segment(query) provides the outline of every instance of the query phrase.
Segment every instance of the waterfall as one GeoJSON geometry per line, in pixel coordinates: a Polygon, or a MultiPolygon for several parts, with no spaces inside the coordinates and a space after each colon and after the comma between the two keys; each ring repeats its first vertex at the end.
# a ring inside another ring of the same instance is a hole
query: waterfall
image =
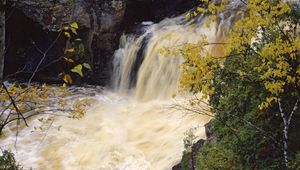
{"type": "MultiPolygon", "coordinates": [[[[123,43],[121,43],[120,49],[115,52],[114,59],[114,73],[113,80],[114,88],[121,93],[126,91],[132,87],[134,88],[134,94],[137,100],[147,101],[153,99],[168,99],[174,94],[178,92],[180,73],[181,75],[180,65],[183,61],[183,58],[179,56],[165,56],[160,52],[164,48],[171,48],[183,46],[184,44],[191,43],[196,43],[202,40],[200,35],[204,34],[209,35],[216,35],[216,30],[213,26],[209,28],[200,26],[204,23],[204,20],[187,22],[187,20],[182,16],[170,19],[166,19],[157,24],[154,24],[148,27],[146,32],[138,37],[130,36],[123,36],[123,43]],[[143,45],[143,41],[147,41],[146,45],[143,45]],[[135,77],[131,76],[136,72],[135,77]]],[[[212,40],[216,37],[213,36],[209,36],[212,40]]]]}
{"type": "MultiPolygon", "coordinates": [[[[171,48],[169,49],[179,48],[186,44],[196,44],[203,40],[201,35],[205,35],[207,37],[206,41],[213,43],[219,42],[224,39],[226,30],[231,26],[234,20],[242,15],[242,12],[237,12],[236,15],[231,15],[229,11],[220,15],[218,23],[211,23],[209,27],[206,26],[208,18],[209,17],[201,16],[189,21],[183,16],[164,20],[159,23],[149,26],[143,34],[139,36],[129,35],[123,35],[121,39],[120,48],[115,52],[114,59],[113,88],[120,93],[127,93],[129,89],[133,89],[133,94],[137,100],[144,101],[148,101],[152,99],[167,99],[178,92],[179,80],[181,74],[180,65],[183,61],[182,56],[164,56],[160,51],[165,48],[171,48]]],[[[212,46],[208,49],[212,53],[219,53],[220,51],[217,46],[212,46]]],[[[237,8],[240,5],[232,2],[231,5],[237,8]]]]}
{"type": "MultiPolygon", "coordinates": [[[[195,135],[199,138],[205,138],[204,125],[211,119],[203,115],[185,113],[181,110],[176,110],[171,107],[175,104],[188,104],[188,95],[178,95],[174,100],[170,97],[179,92],[180,64],[184,61],[182,56],[165,56],[160,53],[161,49],[180,47],[187,43],[197,43],[202,40],[201,35],[206,35],[209,42],[220,42],[225,36],[226,28],[230,27],[236,15],[231,15],[232,11],[220,15],[218,23],[211,23],[210,27],[206,27],[207,16],[200,16],[188,22],[183,16],[168,18],[156,24],[148,24],[141,35],[123,35],[120,40],[120,48],[115,52],[113,61],[114,71],[112,78],[112,84],[115,91],[105,90],[92,98],[97,99],[97,104],[87,112],[83,119],[77,120],[61,117],[54,117],[49,115],[54,121],[42,130],[36,130],[42,123],[35,119],[30,120],[30,127],[19,130],[17,149],[14,145],[15,136],[11,135],[13,128],[6,130],[1,140],[0,147],[13,150],[19,163],[28,169],[32,168],[36,170],[42,169],[71,170],[83,169],[112,170],[169,170],[180,161],[183,154],[185,133],[191,129],[195,129],[195,135]]],[[[210,53],[219,53],[219,48],[209,47],[210,53]]],[[[84,94],[89,94],[83,90],[79,90],[84,94]]],[[[42,115],[43,119],[47,119],[46,115],[42,115]]]]}

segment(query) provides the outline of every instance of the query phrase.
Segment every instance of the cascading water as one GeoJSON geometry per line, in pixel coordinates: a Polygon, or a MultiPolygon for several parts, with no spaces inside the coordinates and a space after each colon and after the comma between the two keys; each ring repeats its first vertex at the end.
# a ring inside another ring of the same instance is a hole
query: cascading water
{"type": "Polygon", "coordinates": [[[73,170],[77,169],[106,170],[161,170],[170,169],[180,161],[184,147],[183,140],[187,131],[192,128],[196,128],[196,135],[204,139],[204,130],[203,126],[209,119],[202,115],[185,114],[179,110],[171,109],[171,105],[175,103],[183,103],[188,100],[186,93],[179,95],[174,99],[170,98],[173,94],[178,93],[179,80],[181,72],[179,66],[184,60],[180,57],[165,57],[160,54],[160,50],[165,47],[176,47],[188,43],[196,43],[202,40],[200,34],[205,34],[210,42],[217,42],[222,36],[221,26],[231,22],[220,22],[217,27],[214,23],[209,28],[205,26],[206,17],[201,17],[196,21],[187,22],[183,16],[171,19],[166,19],[159,23],[148,26],[144,34],[137,36],[122,36],[119,50],[115,51],[114,62],[114,69],[113,82],[115,92],[105,91],[95,97],[98,102],[95,107],[89,110],[84,118],[77,120],[56,117],[54,122],[45,131],[38,131],[33,128],[38,125],[38,121],[32,121],[30,127],[22,129],[19,133],[17,148],[14,147],[15,137],[9,129],[4,132],[4,136],[1,140],[1,148],[9,148],[15,152],[17,160],[26,168],[46,170],[51,169],[67,169],[73,170]]]}
{"type": "Polygon", "coordinates": [[[202,26],[205,19],[198,21],[188,22],[183,16],[171,19],[166,19],[159,23],[149,26],[148,30],[142,35],[136,38],[131,36],[125,37],[122,39],[126,42],[121,43],[121,47],[115,54],[114,63],[115,73],[113,81],[115,87],[120,93],[128,90],[133,81],[137,81],[135,82],[134,94],[137,100],[147,101],[153,99],[168,99],[174,94],[178,92],[180,73],[180,65],[183,61],[182,57],[172,57],[174,56],[164,57],[161,53],[162,48],[170,48],[179,47],[189,43],[198,43],[201,39],[200,35],[205,34],[214,36],[208,36],[212,42],[215,42],[216,28],[215,26],[207,27],[202,26]],[[140,66],[136,77],[132,77],[133,72],[138,70],[134,69],[137,62],[140,66]],[[143,41],[148,38],[146,47],[142,45],[143,41]],[[141,64],[137,60],[144,60],[141,64]]]}

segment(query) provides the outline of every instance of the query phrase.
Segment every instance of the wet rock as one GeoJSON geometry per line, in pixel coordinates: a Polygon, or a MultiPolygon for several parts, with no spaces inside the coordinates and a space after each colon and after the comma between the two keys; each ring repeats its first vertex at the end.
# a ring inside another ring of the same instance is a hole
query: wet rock
{"type": "MultiPolygon", "coordinates": [[[[13,37],[6,42],[8,51],[6,58],[6,75],[14,74],[16,72],[27,66],[23,72],[29,74],[33,72],[38,63],[43,56],[42,52],[47,51],[47,49],[56,38],[59,32],[63,26],[72,22],[77,22],[80,27],[78,36],[83,40],[85,51],[85,60],[93,65],[93,67],[98,68],[95,72],[107,74],[110,66],[108,63],[114,51],[118,46],[118,40],[122,31],[121,26],[126,7],[125,0],[52,0],[47,1],[41,0],[11,0],[8,4],[6,12],[11,15],[7,19],[7,35],[13,37]],[[17,28],[20,24],[21,29],[17,28]],[[18,63],[16,66],[14,63],[18,63]]],[[[42,63],[41,67],[46,66],[49,62],[57,60],[63,53],[65,46],[66,39],[62,36],[49,51],[44,62],[42,63]]],[[[50,76],[55,76],[65,67],[63,63],[57,62],[50,66],[51,70],[50,76]]],[[[38,80],[42,77],[49,76],[45,68],[44,75],[40,71],[35,78],[38,80]]],[[[103,84],[103,80],[102,82],[93,81],[96,83],[103,84]]],[[[108,75],[105,75],[107,80],[108,75]]]]}
{"type": "Polygon", "coordinates": [[[218,141],[214,135],[213,130],[213,121],[215,120],[211,120],[211,121],[206,124],[205,125],[206,139],[207,140],[201,139],[194,144],[193,143],[192,150],[190,153],[184,153],[183,157],[180,163],[176,165],[171,169],[174,170],[181,170],[186,169],[193,170],[197,169],[197,161],[196,163],[197,158],[196,156],[199,151],[201,148],[205,143],[207,141],[215,143],[218,141]]]}
{"type": "Polygon", "coordinates": [[[217,143],[217,139],[215,135],[214,136],[213,127],[214,120],[211,120],[211,121],[206,124],[205,123],[205,128],[206,136],[207,140],[208,140],[212,143],[217,143]]]}
{"type": "MultiPolygon", "coordinates": [[[[82,81],[103,85],[109,83],[110,76],[112,68],[112,56],[114,52],[118,47],[119,39],[122,33],[130,27],[134,27],[143,21],[152,21],[157,22],[165,18],[178,15],[193,7],[197,1],[175,0],[46,0],[9,0],[6,8],[7,18],[7,34],[8,36],[6,44],[7,52],[6,56],[5,71],[6,76],[9,75],[22,72],[19,78],[27,79],[34,70],[43,56],[42,52],[46,51],[57,37],[59,32],[63,26],[76,20],[80,28],[78,31],[78,37],[82,39],[85,51],[84,57],[85,61],[91,63],[94,69],[94,74],[89,75],[82,81]]],[[[66,39],[62,36],[57,41],[52,48],[48,50],[47,56],[41,66],[43,70],[39,71],[35,78],[36,81],[43,81],[49,77],[49,81],[59,81],[56,76],[67,67],[65,63],[57,61],[64,53],[66,39]]]]}
{"type": "Polygon", "coordinates": [[[181,170],[186,169],[193,170],[197,169],[197,161],[196,163],[197,158],[196,156],[202,146],[204,145],[205,141],[206,140],[200,139],[199,141],[195,143],[192,147],[192,151],[190,153],[186,153],[184,154],[182,159],[181,162],[173,167],[172,170],[181,170]]]}

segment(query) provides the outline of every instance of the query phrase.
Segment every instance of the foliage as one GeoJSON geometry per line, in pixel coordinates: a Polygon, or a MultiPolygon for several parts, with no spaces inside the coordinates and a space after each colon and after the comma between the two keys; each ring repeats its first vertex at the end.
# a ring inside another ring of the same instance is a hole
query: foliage
{"type": "MultiPolygon", "coordinates": [[[[198,44],[188,44],[182,49],[182,53],[187,61],[183,64],[184,72],[182,80],[182,84],[187,87],[192,88],[195,92],[200,91],[205,94],[211,94],[214,90],[211,85],[215,70],[223,63],[224,57],[232,55],[233,52],[243,55],[259,55],[262,64],[253,68],[264,83],[265,87],[271,94],[266,99],[266,103],[262,103],[261,108],[265,108],[276,100],[276,94],[284,93],[285,88],[294,87],[298,87],[300,83],[300,73],[298,59],[299,61],[299,52],[300,46],[298,26],[298,21],[294,17],[290,15],[292,10],[289,5],[280,1],[252,0],[246,5],[247,15],[242,18],[237,20],[234,26],[230,30],[226,38],[226,42],[219,44],[223,48],[225,53],[220,56],[212,54],[211,50],[206,48],[206,46],[213,46],[211,42],[203,41],[198,44]],[[200,53],[202,57],[198,57],[200,53]]],[[[217,6],[210,3],[211,9],[206,9],[216,16],[219,9],[216,11],[217,6]]],[[[220,9],[224,8],[223,6],[226,1],[222,1],[220,9]]],[[[240,74],[247,74],[241,71],[240,74]]]]}
{"type": "MultiPolygon", "coordinates": [[[[45,114],[50,115],[54,113],[71,118],[78,119],[82,117],[85,113],[87,107],[91,105],[95,101],[91,100],[82,98],[83,99],[72,99],[72,91],[65,86],[51,86],[44,84],[42,86],[38,85],[20,85],[12,84],[7,87],[7,92],[5,91],[4,86],[0,87],[0,105],[1,109],[0,118],[0,134],[5,127],[13,122],[17,122],[18,127],[22,122],[27,124],[26,120],[34,116],[41,115],[45,114]],[[15,106],[12,103],[12,99],[14,100],[15,106]]],[[[44,121],[42,118],[40,121],[44,121]]]]}
{"type": "Polygon", "coordinates": [[[192,151],[192,147],[194,143],[195,143],[197,138],[196,137],[194,134],[194,129],[192,129],[188,130],[185,134],[185,136],[186,136],[184,140],[184,144],[185,152],[189,153],[190,152],[192,151]]]}
{"type": "Polygon", "coordinates": [[[298,153],[292,163],[291,168],[292,169],[296,170],[300,169],[300,153],[298,153]]]}
{"type": "Polygon", "coordinates": [[[84,50],[84,46],[81,42],[81,39],[77,38],[77,31],[79,28],[78,24],[75,22],[73,22],[68,25],[63,27],[63,32],[64,34],[68,39],[65,51],[65,55],[63,58],[66,63],[71,66],[71,70],[66,70],[66,74],[65,72],[59,74],[63,81],[68,84],[72,84],[73,82],[71,74],[70,76],[70,71],[71,73],[75,73],[77,74],[82,78],[84,77],[84,73],[83,71],[85,67],[85,72],[92,71],[92,68],[89,63],[85,62],[84,59],[85,52],[84,50]]]}
{"type": "Polygon", "coordinates": [[[14,156],[14,154],[6,150],[4,150],[3,152],[2,150],[2,155],[0,157],[0,169],[3,170],[19,170],[24,169],[21,166],[16,163],[14,156]]]}
{"type": "MultiPolygon", "coordinates": [[[[300,127],[298,103],[300,96],[300,41],[299,9],[299,5],[294,3],[289,4],[282,1],[254,0],[241,1],[242,5],[238,10],[244,14],[234,17],[234,23],[229,27],[219,27],[227,33],[216,36],[216,42],[210,42],[203,36],[203,41],[196,44],[188,44],[179,50],[186,60],[183,64],[183,73],[181,81],[182,86],[195,93],[203,93],[205,98],[209,97],[215,116],[214,129],[220,144],[206,146],[213,150],[209,154],[216,155],[220,153],[213,152],[215,147],[226,150],[239,157],[243,164],[254,169],[285,169],[291,165],[288,161],[295,157],[295,152],[299,152],[300,147],[297,141],[300,137],[299,133],[296,129],[300,127]],[[215,53],[215,49],[222,49],[220,53],[215,53]]],[[[204,0],[205,5],[188,14],[187,18],[196,16],[204,13],[209,14],[210,20],[218,24],[226,22],[228,18],[219,18],[230,11],[230,1],[220,1],[217,5],[204,0]]]]}
{"type": "Polygon", "coordinates": [[[111,3],[111,7],[112,5],[113,9],[117,10],[117,11],[122,9],[124,6],[125,5],[123,1],[119,0],[112,0],[111,3]]]}
{"type": "Polygon", "coordinates": [[[181,170],[187,170],[192,169],[190,167],[190,163],[191,153],[189,152],[185,152],[183,155],[182,159],[180,164],[181,170]]]}
{"type": "Polygon", "coordinates": [[[253,66],[259,64],[259,58],[254,56],[241,56],[235,55],[227,58],[222,69],[216,75],[212,86],[216,89],[214,94],[210,96],[210,103],[213,107],[216,114],[215,118],[219,121],[214,121],[214,135],[218,138],[222,145],[239,155],[243,164],[253,168],[263,169],[274,168],[274,165],[278,167],[282,167],[282,162],[280,158],[282,157],[281,148],[281,144],[276,143],[281,139],[282,131],[278,125],[280,125],[281,119],[279,114],[273,114],[274,107],[267,111],[258,110],[258,105],[264,100],[268,93],[260,79],[255,76],[246,77],[242,76],[237,72],[242,69],[245,71],[252,70],[253,66]]]}
{"type": "Polygon", "coordinates": [[[197,156],[197,169],[201,170],[222,169],[230,169],[234,170],[245,169],[245,168],[240,160],[238,155],[233,151],[223,146],[225,145],[219,144],[214,144],[206,143],[200,150],[197,156]]]}

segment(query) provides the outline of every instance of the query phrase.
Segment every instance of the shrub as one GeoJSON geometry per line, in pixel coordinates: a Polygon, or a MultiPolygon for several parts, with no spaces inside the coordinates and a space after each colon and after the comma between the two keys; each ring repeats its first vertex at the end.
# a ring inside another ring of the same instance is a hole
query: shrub
{"type": "Polygon", "coordinates": [[[3,152],[2,150],[2,155],[0,157],[0,169],[3,170],[22,170],[23,168],[18,164],[17,163],[14,157],[14,154],[9,151],[5,150],[3,152]]]}

